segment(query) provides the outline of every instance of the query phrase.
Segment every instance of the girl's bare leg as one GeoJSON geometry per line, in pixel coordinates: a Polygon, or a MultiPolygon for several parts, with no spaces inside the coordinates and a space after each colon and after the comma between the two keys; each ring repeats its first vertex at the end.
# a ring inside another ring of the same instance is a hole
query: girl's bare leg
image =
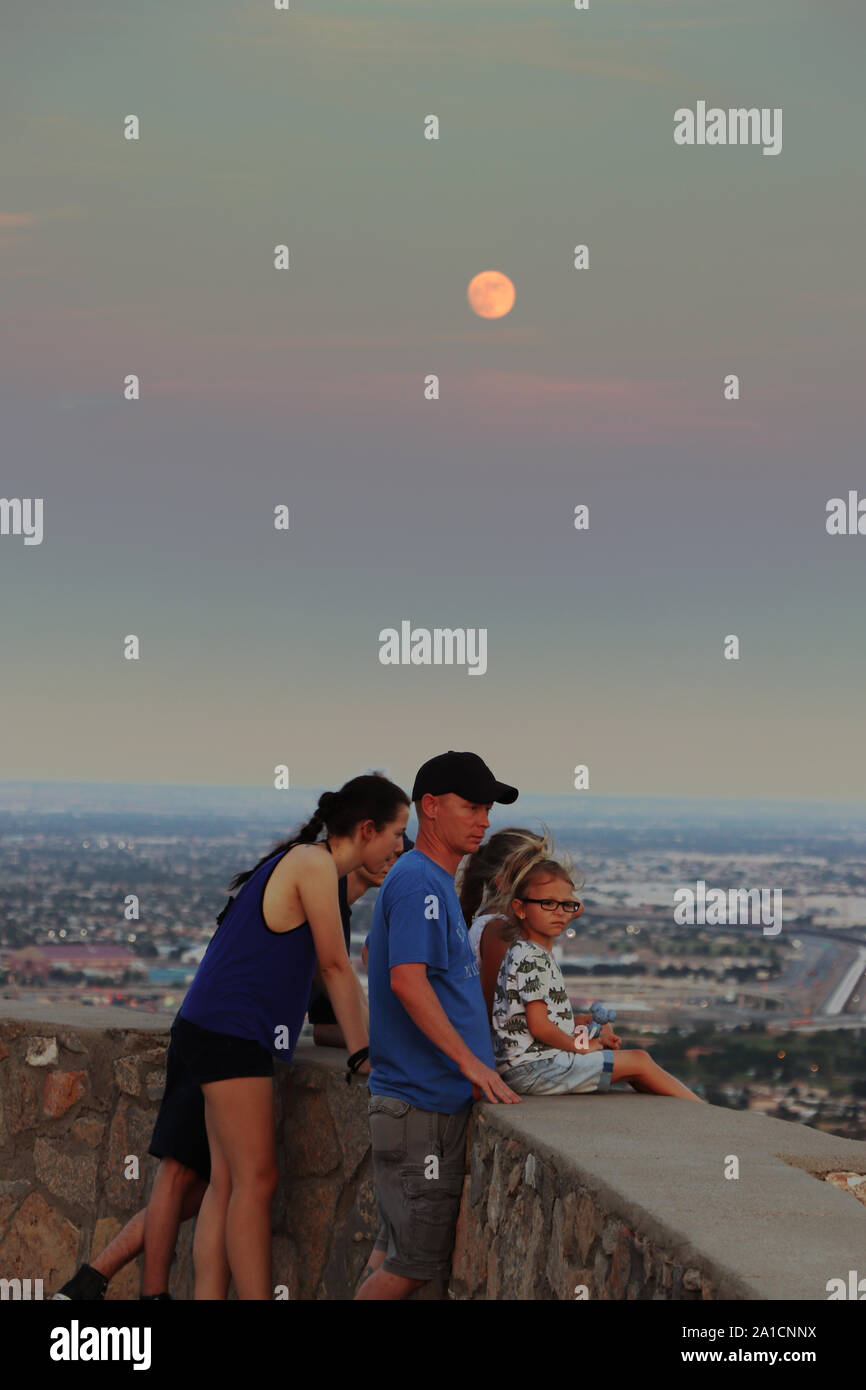
{"type": "Polygon", "coordinates": [[[202,1199],[194,1235],[193,1252],[195,1275],[195,1301],[226,1299],[231,1275],[227,1259],[225,1234],[226,1214],[231,1193],[231,1183],[228,1165],[208,1119],[208,1105],[205,1101],[205,1113],[211,1160],[211,1177],[202,1199]]]}
{"type": "Polygon", "coordinates": [[[612,1081],[626,1080],[637,1090],[642,1092],[690,1099],[701,1102],[701,1098],[654,1062],[649,1053],[642,1049],[626,1049],[613,1052],[612,1081]]]}
{"type": "MultiPolygon", "coordinates": [[[[239,1300],[273,1300],[271,1257],[271,1205],[277,1182],[277,1174],[272,1081],[270,1077],[244,1077],[208,1083],[203,1086],[207,1124],[213,1165],[214,1140],[231,1176],[228,1201],[225,1211],[225,1253],[239,1300]]],[[[199,1219],[200,1227],[205,1208],[206,1196],[199,1219]]]]}

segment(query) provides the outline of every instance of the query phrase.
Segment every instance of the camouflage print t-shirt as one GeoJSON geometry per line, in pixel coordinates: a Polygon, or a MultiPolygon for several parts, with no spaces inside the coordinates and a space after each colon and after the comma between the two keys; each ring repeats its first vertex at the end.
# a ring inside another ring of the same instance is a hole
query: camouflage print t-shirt
{"type": "Polygon", "coordinates": [[[535,1001],[546,1001],[549,1021],[566,1033],[574,1035],[574,1018],[561,972],[551,953],[536,943],[519,938],[509,949],[502,963],[494,993],[492,1016],[494,1052],[497,1068],[501,1072],[521,1063],[558,1055],[559,1050],[533,1038],[528,1027],[525,1004],[535,1001]]]}

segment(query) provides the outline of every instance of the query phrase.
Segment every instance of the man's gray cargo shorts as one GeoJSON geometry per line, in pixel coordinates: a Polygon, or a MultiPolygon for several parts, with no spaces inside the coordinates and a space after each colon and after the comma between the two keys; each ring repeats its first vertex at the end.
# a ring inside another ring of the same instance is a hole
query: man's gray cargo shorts
{"type": "Polygon", "coordinates": [[[368,1106],[372,1139],[372,1158],[380,1225],[374,1248],[388,1251],[383,1266],[388,1273],[425,1281],[449,1276],[465,1170],[465,1140],[471,1105],[454,1114],[441,1114],[416,1108],[398,1097],[372,1094],[368,1106]]]}

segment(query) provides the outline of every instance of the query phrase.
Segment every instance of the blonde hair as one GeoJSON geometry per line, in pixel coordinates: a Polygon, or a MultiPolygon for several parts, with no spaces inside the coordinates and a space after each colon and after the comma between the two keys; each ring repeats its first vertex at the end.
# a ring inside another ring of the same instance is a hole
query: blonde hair
{"type": "Polygon", "coordinates": [[[463,861],[460,868],[457,891],[464,917],[467,925],[482,911],[489,911],[488,902],[496,892],[494,880],[501,871],[504,863],[518,850],[532,849],[549,852],[547,827],[542,826],[542,834],[523,827],[508,827],[495,831],[485,843],[463,861]]]}
{"type": "Polygon", "coordinates": [[[533,881],[542,876],[561,879],[573,883],[575,871],[573,863],[568,855],[553,859],[554,846],[546,841],[541,848],[526,846],[513,851],[505,861],[500,871],[501,887],[487,906],[487,910],[505,919],[499,931],[503,939],[510,944],[517,940],[521,932],[522,922],[514,912],[513,902],[529,890],[533,881]]]}

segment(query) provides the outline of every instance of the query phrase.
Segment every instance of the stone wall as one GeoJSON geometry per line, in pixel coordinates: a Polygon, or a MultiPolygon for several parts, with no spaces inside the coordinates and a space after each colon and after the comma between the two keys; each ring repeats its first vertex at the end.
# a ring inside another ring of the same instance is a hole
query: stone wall
{"type": "Polygon", "coordinates": [[[468,1172],[458,1227],[450,1296],[478,1300],[689,1300],[827,1299],[827,1280],[847,1277],[850,1269],[866,1276],[866,1145],[829,1136],[796,1124],[684,1100],[636,1094],[624,1088],[602,1095],[524,1098],[519,1106],[476,1106],[468,1148],[468,1172]]]}
{"type": "MultiPolygon", "coordinates": [[[[146,1150],[147,1116],[153,1112],[161,1065],[165,1054],[164,1039],[154,1035],[51,1028],[14,1021],[0,1023],[0,1277],[43,1278],[46,1296],[117,1232],[131,1213],[145,1202],[152,1175],[151,1163],[143,1164],[139,1181],[122,1181],[124,1156],[146,1150]]],[[[134,1270],[119,1277],[111,1296],[126,1299],[138,1295],[134,1270]]]]}
{"type": "Polygon", "coordinates": [[[478,1114],[470,1154],[470,1172],[456,1240],[452,1296],[465,1298],[535,1300],[597,1299],[608,1300],[655,1299],[699,1300],[715,1298],[713,1278],[612,1214],[587,1188],[577,1185],[571,1172],[539,1158],[523,1144],[498,1132],[482,1112],[478,1114]]]}
{"type": "MultiPolygon", "coordinates": [[[[758,1115],[624,1091],[600,1095],[525,1098],[519,1106],[476,1106],[467,1135],[467,1170],[448,1295],[457,1299],[824,1299],[828,1279],[866,1272],[866,1186],[866,1146],[758,1115]]],[[[146,1152],[162,1089],[168,1020],[135,1019],[137,1026],[86,1027],[94,1013],[69,1009],[37,1018],[0,1019],[0,1278],[43,1279],[46,1298],[85,1260],[90,1260],[146,1202],[157,1164],[146,1152]],[[140,1177],[125,1177],[131,1155],[139,1159],[140,1177]]],[[[275,1285],[286,1285],[290,1299],[351,1299],[376,1233],[376,1211],[369,1145],[366,1084],[345,1082],[345,1054],[304,1043],[291,1066],[277,1065],[275,1094],[280,1183],[273,1210],[275,1285]]],[[[171,1283],[173,1298],[192,1297],[191,1222],[183,1226],[171,1283]]],[[[134,1263],[112,1281],[108,1298],[137,1299],[140,1267],[134,1263]]],[[[422,1298],[447,1297],[445,1289],[429,1286],[422,1298]]]]}
{"type": "MultiPolygon", "coordinates": [[[[92,1260],[146,1202],[158,1162],[146,1154],[163,1086],[168,1030],[165,1021],[150,1029],[68,1027],[20,1020],[0,1020],[0,1278],[42,1278],[47,1298],[85,1261],[92,1260]],[[128,1177],[130,1155],[139,1159],[140,1177],[128,1177]]],[[[291,1299],[350,1298],[375,1236],[376,1219],[364,1082],[344,1083],[345,1055],[337,1052],[320,1063],[310,1046],[291,1068],[278,1063],[275,1089],[277,1137],[281,1179],[274,1205],[274,1283],[286,1286],[291,1299]]],[[[178,1299],[192,1298],[192,1222],[183,1225],[169,1291],[178,1299]]],[[[140,1290],[140,1261],[118,1274],[109,1286],[108,1299],[136,1299],[140,1290]]]]}

